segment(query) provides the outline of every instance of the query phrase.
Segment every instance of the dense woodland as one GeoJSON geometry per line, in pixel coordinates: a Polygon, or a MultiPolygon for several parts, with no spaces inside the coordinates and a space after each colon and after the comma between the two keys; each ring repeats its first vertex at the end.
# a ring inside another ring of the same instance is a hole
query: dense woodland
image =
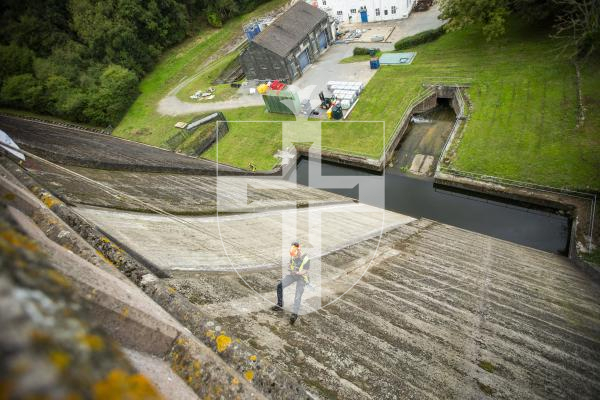
{"type": "Polygon", "coordinates": [[[153,66],[162,52],[198,30],[198,26],[221,26],[224,21],[254,8],[265,0],[46,0],[0,0],[0,102],[2,106],[33,111],[102,126],[114,124],[120,119],[137,95],[139,81],[153,66]]]}
{"type": "MultiPolygon", "coordinates": [[[[28,110],[101,126],[117,123],[138,94],[138,82],[153,66],[165,49],[178,43],[208,24],[219,28],[227,19],[249,11],[267,0],[0,0],[0,106],[28,110]]],[[[543,21],[554,26],[555,35],[573,39],[576,56],[584,56],[597,53],[600,46],[600,0],[439,0],[443,18],[450,18],[449,29],[459,29],[470,24],[479,24],[487,38],[503,35],[508,18],[516,14],[531,20],[543,21]]]]}

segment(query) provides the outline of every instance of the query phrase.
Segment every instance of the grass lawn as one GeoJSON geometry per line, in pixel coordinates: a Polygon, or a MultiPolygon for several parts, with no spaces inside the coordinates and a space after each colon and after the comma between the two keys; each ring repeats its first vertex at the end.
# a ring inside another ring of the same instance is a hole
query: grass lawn
{"type": "MultiPolygon", "coordinates": [[[[465,129],[455,157],[451,161],[451,167],[460,170],[560,187],[600,190],[600,59],[589,59],[581,68],[583,93],[586,116],[584,127],[577,127],[578,100],[575,68],[571,61],[558,52],[559,44],[548,38],[547,31],[515,23],[505,37],[489,42],[482,38],[477,28],[447,34],[434,42],[416,47],[417,57],[411,66],[383,66],[369,83],[352,115],[352,120],[386,120],[386,136],[388,140],[410,100],[423,90],[421,83],[472,83],[468,93],[473,106],[473,114],[465,129]]],[[[363,142],[360,146],[365,153],[377,153],[377,149],[363,142]]],[[[339,141],[346,141],[348,132],[338,134],[339,141]]]]}
{"type": "Polygon", "coordinates": [[[265,108],[261,106],[244,108],[224,112],[230,131],[219,141],[218,146],[214,145],[201,156],[208,159],[217,160],[217,146],[218,150],[218,162],[248,169],[251,163],[259,170],[270,170],[280,161],[273,156],[282,146],[282,125],[279,121],[293,121],[296,117],[284,115],[266,113],[265,108]],[[249,121],[247,122],[235,122],[237,121],[249,121]]]}
{"type": "MultiPolygon", "coordinates": [[[[470,83],[468,94],[472,104],[472,114],[450,166],[455,169],[554,186],[600,190],[600,76],[598,59],[588,60],[582,67],[582,86],[586,115],[584,127],[577,127],[578,101],[575,67],[569,59],[559,53],[559,43],[549,38],[547,30],[514,22],[504,37],[487,42],[476,28],[446,34],[434,42],[411,48],[418,53],[413,63],[407,66],[382,66],[367,86],[351,117],[351,121],[385,121],[385,139],[390,139],[397,124],[411,101],[425,90],[423,83],[470,83]]],[[[192,118],[162,117],[154,111],[159,100],[186,77],[197,73],[197,66],[236,36],[250,15],[229,22],[223,29],[204,32],[197,41],[191,41],[168,53],[156,69],[142,83],[142,94],[116,130],[117,135],[161,146],[174,133],[173,124],[180,119],[186,121],[192,118]]],[[[232,124],[231,131],[219,144],[219,161],[246,168],[250,162],[260,169],[270,169],[277,160],[272,156],[280,146],[281,124],[232,124]]],[[[326,123],[323,128],[323,146],[376,158],[382,154],[381,127],[354,124],[326,123]]],[[[259,120],[282,121],[290,117],[266,114],[261,106],[224,112],[228,120],[259,120]]],[[[215,62],[179,95],[186,96],[199,85],[203,85],[231,61],[227,56],[215,62]]],[[[252,15],[259,14],[284,2],[274,1],[263,6],[252,15]]],[[[212,148],[203,156],[216,159],[216,149],[212,148]]]]}
{"type": "MultiPolygon", "coordinates": [[[[158,146],[164,146],[169,137],[174,135],[177,131],[172,126],[178,121],[187,121],[193,117],[173,117],[160,115],[156,110],[159,101],[184,80],[203,70],[208,59],[217,55],[223,56],[223,48],[232,43],[237,36],[241,35],[243,25],[253,18],[267,13],[285,4],[287,0],[273,0],[258,7],[255,11],[233,19],[227,22],[221,29],[205,28],[194,37],[166,52],[157,65],[142,81],[140,85],[141,93],[115,130],[114,135],[158,146]]],[[[217,56],[217,64],[220,61],[217,56]]]]}
{"type": "Polygon", "coordinates": [[[240,53],[235,51],[219,59],[206,68],[177,93],[177,97],[182,101],[193,102],[189,97],[199,90],[203,90],[205,91],[210,87],[216,88],[215,98],[211,100],[205,100],[201,102],[208,102],[223,101],[229,99],[235,95],[237,89],[233,88],[228,84],[214,85],[212,83],[228,65],[234,61],[240,53]]]}

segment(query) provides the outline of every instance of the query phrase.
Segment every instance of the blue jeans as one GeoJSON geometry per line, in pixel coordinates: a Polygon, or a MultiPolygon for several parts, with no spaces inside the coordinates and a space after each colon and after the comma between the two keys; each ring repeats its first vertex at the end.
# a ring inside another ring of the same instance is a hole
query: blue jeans
{"type": "Polygon", "coordinates": [[[296,282],[296,289],[293,310],[293,314],[298,314],[299,308],[300,310],[301,301],[305,286],[305,282],[303,277],[298,275],[290,275],[292,274],[286,276],[278,283],[277,288],[277,305],[283,308],[283,289],[295,282],[296,282]]]}

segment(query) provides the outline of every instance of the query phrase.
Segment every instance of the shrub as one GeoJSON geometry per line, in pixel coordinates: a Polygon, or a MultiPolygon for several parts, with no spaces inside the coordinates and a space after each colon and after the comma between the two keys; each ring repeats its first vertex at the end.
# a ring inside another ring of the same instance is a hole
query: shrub
{"type": "Polygon", "coordinates": [[[221,19],[217,13],[213,12],[209,12],[207,15],[207,20],[209,24],[213,27],[220,28],[224,25],[221,19]]]}
{"type": "Polygon", "coordinates": [[[369,49],[367,48],[359,47],[355,47],[353,51],[353,55],[355,56],[364,55],[368,55],[369,53],[369,49]]]}
{"type": "Polygon", "coordinates": [[[402,39],[396,42],[394,46],[396,50],[402,50],[414,47],[418,45],[434,41],[444,34],[445,32],[444,26],[438,27],[440,28],[425,31],[402,39]]]}
{"type": "Polygon", "coordinates": [[[135,74],[131,71],[118,65],[111,64],[103,70],[99,80],[99,85],[93,92],[89,94],[89,102],[84,110],[84,114],[88,120],[97,125],[105,125],[117,123],[138,94],[137,84],[138,80],[135,74]]]}
{"type": "Polygon", "coordinates": [[[42,83],[35,78],[32,74],[21,74],[8,77],[4,82],[0,91],[0,102],[4,105],[31,110],[37,107],[43,107],[43,91],[44,91],[42,83]]]}

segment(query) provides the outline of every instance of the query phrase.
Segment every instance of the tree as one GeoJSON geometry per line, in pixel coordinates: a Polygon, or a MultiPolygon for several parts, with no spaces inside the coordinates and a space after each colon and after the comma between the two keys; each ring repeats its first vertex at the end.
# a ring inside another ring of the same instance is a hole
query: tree
{"type": "Polygon", "coordinates": [[[440,18],[445,19],[449,19],[448,29],[453,30],[458,30],[470,25],[478,24],[482,25],[482,29],[488,40],[495,37],[502,35],[505,31],[506,18],[509,13],[509,4],[510,0],[440,0],[440,6],[441,14],[440,18]]]}
{"type": "Polygon", "coordinates": [[[215,26],[221,26],[228,19],[250,9],[266,0],[43,0],[1,0],[0,19],[0,103],[13,107],[24,108],[85,122],[104,124],[116,122],[135,98],[139,79],[153,67],[160,54],[167,48],[182,41],[188,33],[190,21],[202,16],[215,26]]]}
{"type": "Polygon", "coordinates": [[[19,46],[12,42],[9,46],[0,46],[0,66],[0,84],[7,76],[16,75],[33,72],[32,71],[33,60],[35,55],[29,48],[19,46]]]}
{"type": "Polygon", "coordinates": [[[586,57],[600,49],[600,0],[555,0],[558,6],[565,10],[564,13],[558,16],[556,37],[568,37],[574,44],[576,55],[586,57]]]}
{"type": "Polygon", "coordinates": [[[489,40],[504,35],[508,16],[511,15],[530,20],[544,20],[553,17],[558,11],[557,5],[551,0],[440,0],[441,18],[450,20],[447,27],[451,30],[463,29],[465,26],[474,25],[481,25],[484,36],[489,40]]]}
{"type": "Polygon", "coordinates": [[[21,74],[8,77],[4,82],[0,91],[0,98],[3,104],[17,108],[32,109],[42,106],[42,102],[44,89],[42,84],[31,74],[21,74]]]}
{"type": "Polygon", "coordinates": [[[137,85],[138,80],[134,72],[117,65],[110,65],[105,68],[100,77],[100,81],[96,90],[88,96],[89,100],[84,111],[84,115],[92,122],[101,125],[106,125],[118,122],[138,93],[137,85]]]}

